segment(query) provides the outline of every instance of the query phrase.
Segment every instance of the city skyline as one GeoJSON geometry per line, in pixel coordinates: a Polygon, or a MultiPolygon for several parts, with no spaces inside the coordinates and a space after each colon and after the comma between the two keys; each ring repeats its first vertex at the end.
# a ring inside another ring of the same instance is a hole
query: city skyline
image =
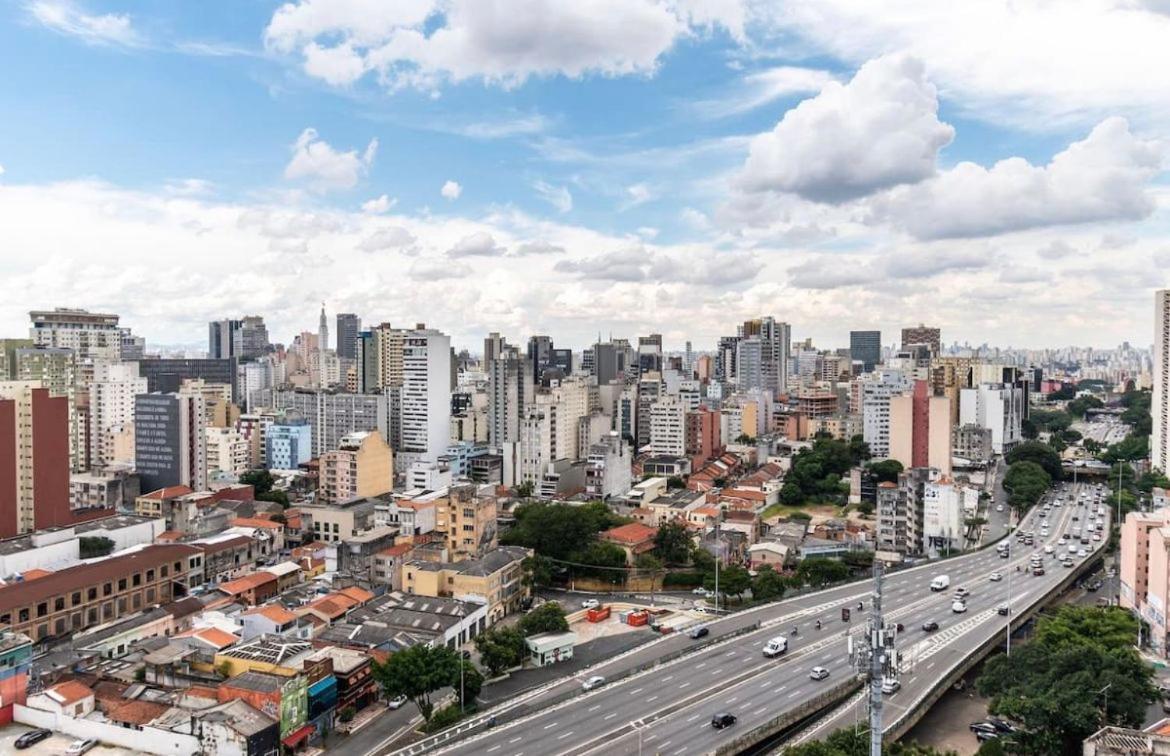
{"type": "Polygon", "coordinates": [[[921,10],[897,29],[869,7],[841,1],[779,11],[766,4],[536,3],[549,29],[520,52],[509,48],[499,19],[459,2],[357,10],[361,4],[300,2],[236,8],[129,10],[116,2],[41,0],[13,5],[0,20],[0,42],[14,53],[0,161],[0,268],[13,290],[37,292],[0,303],[4,331],[22,327],[28,309],[59,304],[119,313],[158,344],[197,344],[206,323],[226,312],[261,312],[275,335],[301,331],[305,304],[326,300],[334,310],[397,323],[428,322],[470,345],[487,333],[550,333],[581,347],[601,333],[661,333],[668,344],[714,343],[725,326],[766,311],[794,325],[794,335],[843,346],[851,329],[894,330],[927,320],[954,340],[1038,347],[1059,343],[1150,344],[1149,298],[1167,258],[1164,80],[1170,67],[1127,54],[1170,33],[1170,17],[1153,7],[969,8],[960,35],[946,13],[921,10]],[[1004,36],[1032,40],[989,57],[980,52],[1004,36]]]}

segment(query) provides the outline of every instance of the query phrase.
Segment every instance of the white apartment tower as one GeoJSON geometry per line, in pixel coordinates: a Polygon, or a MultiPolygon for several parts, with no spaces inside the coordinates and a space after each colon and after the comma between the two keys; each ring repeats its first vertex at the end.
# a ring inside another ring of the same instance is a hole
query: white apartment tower
{"type": "Polygon", "coordinates": [[[521,422],[525,408],[534,402],[534,383],[531,362],[515,348],[507,348],[486,366],[489,374],[488,432],[489,444],[494,448],[501,449],[504,443],[518,441],[521,422]]]}
{"type": "Polygon", "coordinates": [[[450,441],[451,391],[451,357],[450,336],[421,325],[418,329],[408,332],[405,337],[403,349],[403,379],[400,405],[401,449],[394,451],[403,455],[403,463],[420,460],[435,461],[445,453],[450,441]]]}
{"type": "Polygon", "coordinates": [[[93,380],[89,388],[90,434],[90,459],[93,467],[102,467],[114,462],[133,461],[134,445],[133,441],[135,396],[147,393],[147,378],[140,377],[137,362],[107,364],[103,363],[96,366],[93,380]]]}
{"type": "Polygon", "coordinates": [[[912,388],[912,383],[906,375],[900,372],[891,370],[879,370],[865,375],[861,380],[861,402],[863,429],[863,437],[874,459],[884,459],[890,456],[890,398],[909,392],[912,388]]]}
{"type": "Polygon", "coordinates": [[[650,444],[652,453],[656,454],[676,456],[685,456],[686,448],[686,407],[678,395],[666,394],[650,407],[650,444]]]}
{"type": "Polygon", "coordinates": [[[1155,291],[1155,332],[1153,346],[1153,386],[1151,408],[1152,431],[1150,436],[1151,452],[1151,465],[1164,472],[1170,469],[1170,289],[1155,291]]]}

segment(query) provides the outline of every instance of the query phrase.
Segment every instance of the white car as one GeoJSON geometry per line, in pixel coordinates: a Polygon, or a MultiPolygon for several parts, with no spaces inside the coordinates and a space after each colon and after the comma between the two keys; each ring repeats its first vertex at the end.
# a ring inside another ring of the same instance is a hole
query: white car
{"type": "Polygon", "coordinates": [[[883,680],[881,688],[883,694],[892,694],[900,690],[900,682],[895,679],[887,679],[889,678],[883,680]]]}
{"type": "Polygon", "coordinates": [[[584,691],[590,691],[600,687],[605,684],[606,680],[603,676],[596,675],[590,677],[583,682],[582,686],[584,691]]]}
{"type": "Polygon", "coordinates": [[[1078,549],[1077,554],[1078,557],[1085,557],[1086,553],[1085,549],[1081,548],[1083,549],[1078,549]]]}
{"type": "Polygon", "coordinates": [[[1049,531],[1046,527],[1041,530],[1041,537],[1048,537],[1049,533],[1049,531]]]}
{"type": "Polygon", "coordinates": [[[1065,536],[1061,536],[1061,537],[1058,541],[1058,545],[1065,546],[1068,542],[1068,538],[1065,536]]]}
{"type": "Polygon", "coordinates": [[[391,710],[396,710],[402,707],[407,701],[407,697],[404,695],[400,695],[391,699],[387,704],[391,710]]]}
{"type": "Polygon", "coordinates": [[[996,511],[999,512],[1003,512],[1005,507],[1001,504],[1000,504],[996,506],[996,511]]]}
{"type": "Polygon", "coordinates": [[[955,613],[964,613],[967,611],[967,607],[966,603],[960,600],[955,600],[952,604],[952,611],[955,613]]]}
{"type": "Polygon", "coordinates": [[[691,594],[698,595],[704,595],[708,592],[706,589],[700,586],[693,589],[691,594]]]}
{"type": "Polygon", "coordinates": [[[600,601],[596,599],[589,599],[582,601],[581,606],[585,609],[595,609],[600,607],[600,601]]]}
{"type": "Polygon", "coordinates": [[[64,753],[68,756],[80,756],[86,753],[95,747],[99,743],[94,739],[83,739],[74,741],[64,753]]]}
{"type": "Polygon", "coordinates": [[[1046,544],[1043,549],[1045,554],[1052,554],[1054,550],[1054,547],[1050,544],[1046,544]]]}
{"type": "Polygon", "coordinates": [[[991,582],[1000,582],[1003,578],[1003,574],[997,571],[993,573],[988,577],[991,582]]]}
{"type": "Polygon", "coordinates": [[[1102,537],[1100,533],[1096,533],[1092,536],[1092,540],[1098,542],[1102,541],[1102,537]]]}

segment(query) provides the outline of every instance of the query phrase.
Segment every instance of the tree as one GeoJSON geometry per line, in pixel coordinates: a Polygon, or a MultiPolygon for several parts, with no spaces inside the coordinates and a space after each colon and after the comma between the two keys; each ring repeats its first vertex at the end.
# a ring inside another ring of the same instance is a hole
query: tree
{"type": "Polygon", "coordinates": [[[886,482],[896,483],[899,475],[904,469],[900,461],[893,459],[889,459],[876,462],[871,462],[867,467],[877,483],[886,482]]]}
{"type": "Polygon", "coordinates": [[[521,563],[525,584],[534,589],[540,586],[548,586],[552,581],[552,574],[553,564],[545,557],[535,553],[533,556],[527,557],[521,563]]]}
{"type": "Polygon", "coordinates": [[[1005,455],[1005,461],[1010,465],[1023,461],[1028,461],[1036,463],[1045,470],[1052,480],[1061,480],[1063,475],[1062,462],[1058,453],[1048,445],[1034,441],[1029,441],[1015,447],[1005,455]]]}
{"type": "Polygon", "coordinates": [[[1003,479],[1003,487],[1009,494],[1009,503],[1023,512],[1035,505],[1051,484],[1052,480],[1043,467],[1033,461],[1019,461],[1010,465],[1003,479]]]}
{"type": "Polygon", "coordinates": [[[460,702],[464,707],[474,703],[481,691],[484,681],[482,673],[469,661],[461,659],[462,675],[459,674],[458,668],[452,680],[454,690],[462,696],[460,702]]]}
{"type": "Polygon", "coordinates": [[[754,442],[754,438],[748,434],[742,433],[734,439],[734,443],[743,445],[750,444],[754,442]]]}
{"type": "MultiPolygon", "coordinates": [[[[870,735],[867,727],[848,727],[833,732],[824,739],[784,748],[782,753],[786,756],[868,756],[870,752],[870,735]]],[[[944,756],[941,752],[914,742],[897,742],[883,745],[882,752],[890,756],[944,756]]]]}
{"type": "Polygon", "coordinates": [[[82,559],[86,559],[105,556],[113,552],[115,545],[113,540],[103,536],[82,536],[78,538],[79,556],[82,559]]]}
{"type": "Polygon", "coordinates": [[[677,565],[686,563],[691,553],[692,539],[686,527],[680,522],[675,521],[666,523],[660,526],[655,537],[655,552],[660,559],[667,564],[677,565]]]}
{"type": "Polygon", "coordinates": [[[262,470],[249,470],[239,476],[239,483],[253,486],[254,495],[258,498],[262,495],[270,492],[273,488],[276,480],[270,471],[261,469],[262,470]]]}
{"type": "MultiPolygon", "coordinates": [[[[741,566],[732,564],[727,566],[719,571],[718,587],[720,592],[729,596],[739,597],[751,587],[751,578],[747,570],[741,566]]],[[[715,591],[715,574],[706,575],[703,586],[708,590],[715,591]]]]}
{"type": "Polygon", "coordinates": [[[514,490],[516,497],[523,499],[527,499],[531,498],[534,492],[534,484],[530,481],[525,481],[515,486],[514,490]]]}
{"type": "Polygon", "coordinates": [[[600,531],[628,522],[626,518],[617,517],[603,502],[593,502],[579,506],[541,502],[526,502],[516,506],[513,512],[516,522],[500,539],[503,544],[524,546],[533,549],[540,555],[558,560],[588,562],[580,556],[595,542],[600,531]]]}
{"type": "Polygon", "coordinates": [[[849,449],[850,457],[853,467],[871,458],[871,452],[868,443],[864,441],[863,435],[854,435],[849,442],[849,449]]]}
{"type": "Polygon", "coordinates": [[[787,587],[787,580],[773,569],[771,565],[764,565],[759,568],[756,576],[751,579],[751,590],[753,598],[758,601],[768,601],[781,599],[787,587]]]}
{"type": "Polygon", "coordinates": [[[1069,402],[1066,408],[1068,413],[1073,416],[1079,418],[1083,418],[1089,409],[1094,409],[1104,407],[1103,403],[1099,398],[1089,395],[1076,398],[1069,402]]]}
{"type": "Polygon", "coordinates": [[[434,708],[431,697],[434,692],[453,684],[458,686],[458,678],[460,659],[456,652],[444,646],[435,647],[419,644],[395,653],[384,663],[373,662],[373,674],[381,685],[387,697],[405,696],[414,703],[426,722],[430,721],[434,708]]]}
{"type": "Polygon", "coordinates": [[[1123,610],[1067,605],[1039,620],[1033,639],[1007,657],[999,655],[988,662],[976,684],[980,693],[991,698],[990,711],[1012,718],[1024,725],[1024,731],[1015,736],[1021,753],[1079,753],[1081,741],[1105,723],[1136,727],[1144,721],[1146,706],[1157,698],[1152,682],[1153,672],[1132,646],[1137,633],[1137,620],[1123,610]],[[1109,688],[1107,701],[1100,691],[1107,684],[1109,688]]]}
{"type": "Polygon", "coordinates": [[[670,476],[667,480],[667,486],[668,490],[679,490],[686,487],[686,482],[682,477],[676,476],[670,476]]]}
{"type": "Polygon", "coordinates": [[[715,558],[710,552],[703,548],[697,545],[691,547],[690,556],[691,562],[696,570],[705,574],[714,572],[715,566],[715,558]]]}
{"type": "Polygon", "coordinates": [[[271,490],[264,493],[255,495],[257,500],[277,503],[283,508],[287,509],[290,505],[290,501],[287,492],[282,490],[271,490]]]}
{"type": "Polygon", "coordinates": [[[522,663],[527,651],[524,635],[518,630],[510,627],[499,627],[483,632],[475,638],[475,645],[479,653],[481,662],[494,678],[505,671],[522,663]]]}
{"type": "Polygon", "coordinates": [[[524,638],[537,634],[549,632],[567,632],[569,627],[564,610],[558,602],[549,601],[542,604],[523,616],[517,624],[517,629],[524,638]]]}
{"type": "Polygon", "coordinates": [[[797,566],[796,575],[801,584],[806,584],[816,588],[847,579],[849,575],[848,567],[840,561],[820,557],[806,558],[797,566]]]}

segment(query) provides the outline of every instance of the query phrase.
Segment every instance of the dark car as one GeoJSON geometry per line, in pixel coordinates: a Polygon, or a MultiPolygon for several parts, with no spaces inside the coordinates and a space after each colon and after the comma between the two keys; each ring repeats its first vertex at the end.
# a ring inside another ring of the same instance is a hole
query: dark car
{"type": "Polygon", "coordinates": [[[709,628],[705,626],[700,626],[691,629],[689,634],[692,639],[699,639],[709,635],[709,628]]]}
{"type": "Polygon", "coordinates": [[[1086,590],[1090,592],[1095,592],[1102,587],[1102,582],[1098,580],[1094,580],[1086,585],[1086,590]]]}
{"type": "Polygon", "coordinates": [[[978,741],[981,742],[998,739],[1001,735],[997,732],[988,732],[980,730],[974,733],[978,741]]]}
{"type": "Polygon", "coordinates": [[[1010,607],[1005,604],[1003,605],[999,605],[996,610],[998,615],[1005,616],[1010,614],[1010,607]]]}
{"type": "Polygon", "coordinates": [[[939,626],[937,622],[933,621],[928,621],[922,624],[923,631],[928,632],[932,632],[938,630],[939,626]]]}
{"type": "Polygon", "coordinates": [[[51,736],[53,731],[46,729],[36,729],[23,734],[16,739],[14,744],[17,749],[25,749],[51,736]]]}
{"type": "Polygon", "coordinates": [[[969,724],[969,728],[974,734],[985,733],[994,735],[998,735],[999,731],[997,727],[992,723],[988,721],[980,721],[969,724]]]}
{"type": "Polygon", "coordinates": [[[735,724],[737,720],[735,716],[730,713],[724,712],[713,715],[711,722],[711,726],[715,729],[721,729],[735,724]]]}
{"type": "Polygon", "coordinates": [[[1007,734],[1014,733],[1019,731],[1018,727],[1007,721],[999,718],[990,717],[985,721],[994,726],[999,732],[1007,734]]]}

